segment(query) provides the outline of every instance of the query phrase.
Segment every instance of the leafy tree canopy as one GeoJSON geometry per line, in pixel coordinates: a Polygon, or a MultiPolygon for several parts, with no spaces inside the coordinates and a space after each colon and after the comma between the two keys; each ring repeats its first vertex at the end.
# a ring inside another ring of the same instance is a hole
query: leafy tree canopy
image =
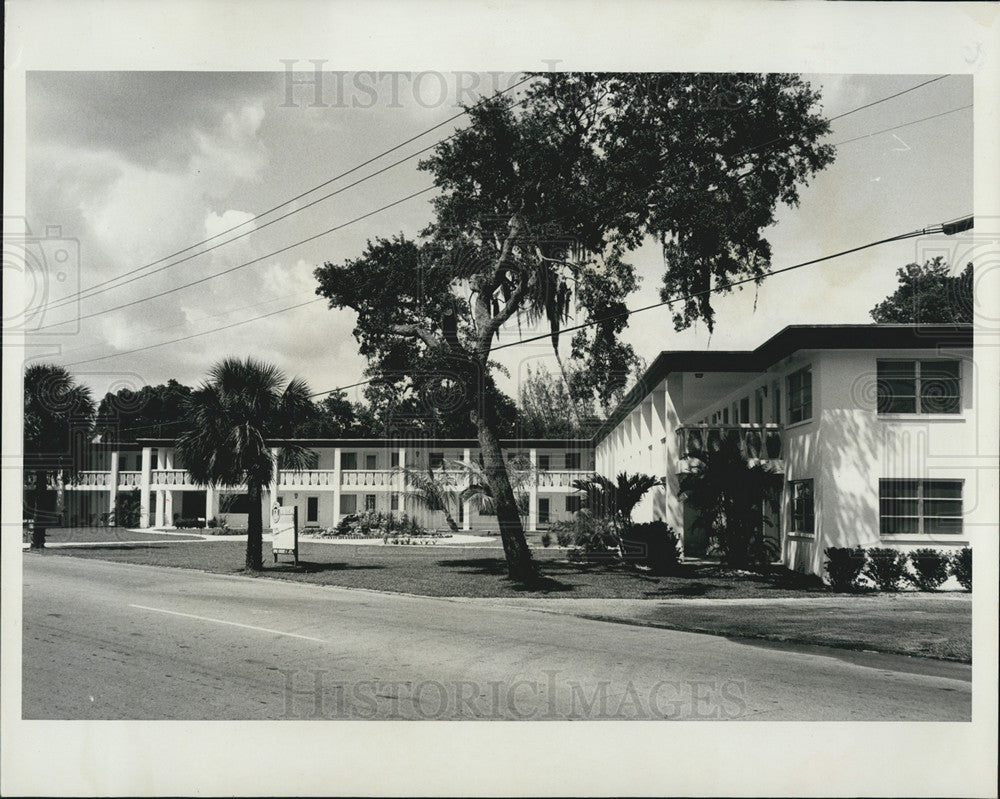
{"type": "Polygon", "coordinates": [[[624,258],[650,236],[660,242],[664,256],[663,297],[679,298],[673,322],[680,329],[700,319],[713,326],[712,292],[743,276],[762,278],[770,267],[770,247],[761,232],[773,222],[777,203],[797,204],[798,187],[833,160],[833,148],[818,143],[830,126],[818,113],[819,94],[793,75],[550,73],[537,76],[521,99],[500,95],[468,109],[469,125],[438,145],[420,168],[433,174],[439,194],[433,201],[434,219],[417,241],[401,236],[371,240],[360,257],[317,268],[318,292],[335,308],[352,308],[357,314],[355,335],[374,375],[417,395],[429,390],[460,396],[479,435],[511,574],[528,575],[530,558],[497,440],[497,422],[492,403],[491,351],[509,321],[546,322],[557,355],[560,333],[575,311],[578,321],[596,323],[575,342],[574,355],[592,377],[592,392],[620,388],[635,353],[616,339],[626,323],[624,299],[636,286],[635,270],[624,258]]]}
{"type": "Polygon", "coordinates": [[[101,401],[97,411],[96,430],[104,442],[134,442],[137,437],[174,437],[180,432],[186,411],[186,404],[192,392],[191,388],[181,384],[172,378],[165,384],[144,387],[137,391],[125,388],[113,393],[107,393],[101,401]]]}
{"type": "Polygon", "coordinates": [[[949,267],[941,255],[920,265],[913,263],[898,269],[899,287],[869,312],[876,323],[971,323],[973,319],[973,263],[968,263],[960,275],[952,276],[949,267]]]}

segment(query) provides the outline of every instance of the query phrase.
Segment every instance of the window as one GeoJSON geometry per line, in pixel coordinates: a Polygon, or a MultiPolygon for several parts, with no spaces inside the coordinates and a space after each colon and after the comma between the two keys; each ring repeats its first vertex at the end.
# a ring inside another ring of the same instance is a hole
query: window
{"type": "Polygon", "coordinates": [[[398,493],[392,493],[390,496],[390,510],[395,511],[399,509],[399,497],[398,493]]]}
{"type": "Polygon", "coordinates": [[[374,511],[376,508],[376,495],[372,494],[366,494],[365,497],[365,511],[374,511]]]}
{"type": "Polygon", "coordinates": [[[722,411],[722,424],[727,425],[729,424],[730,417],[728,408],[724,408],[722,411]]]}
{"type": "Polygon", "coordinates": [[[790,482],[792,506],[791,532],[809,535],[814,535],[814,509],[813,480],[807,480],[790,482]]]}
{"type": "Polygon", "coordinates": [[[442,468],[444,465],[444,452],[431,452],[429,455],[429,468],[433,469],[438,468],[442,468]]]}
{"type": "Polygon", "coordinates": [[[579,470],[581,467],[581,457],[580,453],[571,453],[567,452],[565,456],[565,468],[568,470],[579,470]]]}
{"type": "Polygon", "coordinates": [[[739,421],[742,423],[748,423],[751,421],[750,414],[750,397],[745,397],[740,400],[739,411],[739,421]]]}
{"type": "Polygon", "coordinates": [[[904,480],[886,479],[879,481],[880,511],[880,531],[882,535],[958,534],[962,533],[962,480],[904,480]]]}
{"type": "Polygon", "coordinates": [[[759,424],[763,424],[765,420],[764,405],[765,407],[764,399],[766,392],[766,388],[761,387],[756,390],[754,398],[754,411],[755,417],[753,421],[759,424]]]}
{"type": "Polygon", "coordinates": [[[377,470],[377,455],[371,454],[365,455],[365,470],[377,470]]]}
{"type": "Polygon", "coordinates": [[[318,522],[318,502],[319,498],[315,496],[311,496],[307,498],[307,510],[306,519],[307,523],[314,523],[318,522]]]}
{"type": "Polygon", "coordinates": [[[550,500],[547,498],[538,498],[538,517],[537,522],[540,524],[548,524],[550,521],[550,500]]]}
{"type": "Polygon", "coordinates": [[[539,455],[537,458],[537,466],[538,470],[544,471],[548,471],[550,467],[550,455],[539,455]]]}
{"type": "Polygon", "coordinates": [[[357,470],[357,453],[353,452],[342,452],[340,457],[342,470],[357,470]]]}
{"type": "Polygon", "coordinates": [[[812,383],[810,366],[791,374],[788,378],[788,400],[789,422],[791,424],[810,419],[812,415],[812,383]]]}
{"type": "Polygon", "coordinates": [[[565,497],[565,511],[575,513],[580,510],[582,498],[580,495],[569,495],[565,497]]]}
{"type": "Polygon", "coordinates": [[[399,468],[399,451],[394,451],[390,453],[390,468],[399,468]]]}
{"type": "Polygon", "coordinates": [[[772,399],[772,423],[781,424],[782,420],[782,399],[780,382],[775,381],[772,386],[772,390],[773,394],[772,399]]]}
{"type": "Polygon", "coordinates": [[[877,364],[877,413],[932,413],[951,414],[960,412],[961,378],[961,363],[957,361],[925,360],[879,360],[877,364]]]}
{"type": "Polygon", "coordinates": [[[345,495],[341,495],[340,502],[340,515],[356,514],[357,510],[357,496],[352,494],[347,494],[345,495]]]}

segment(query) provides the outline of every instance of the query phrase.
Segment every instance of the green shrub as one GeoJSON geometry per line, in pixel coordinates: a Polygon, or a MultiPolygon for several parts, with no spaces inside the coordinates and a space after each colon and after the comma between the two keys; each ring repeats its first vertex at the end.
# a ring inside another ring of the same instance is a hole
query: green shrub
{"type": "Polygon", "coordinates": [[[136,527],[139,525],[140,509],[140,492],[134,489],[129,491],[121,491],[117,494],[114,514],[115,524],[121,527],[136,527]]]}
{"type": "Polygon", "coordinates": [[[964,547],[953,554],[950,560],[950,569],[951,573],[966,591],[972,591],[972,550],[968,547],[964,547]]]}
{"type": "Polygon", "coordinates": [[[908,576],[911,582],[919,589],[923,591],[932,591],[937,589],[948,577],[949,558],[946,552],[929,548],[920,548],[910,553],[909,560],[914,570],[914,574],[908,576]]]}
{"type": "Polygon", "coordinates": [[[204,521],[198,518],[179,518],[174,521],[174,526],[181,529],[190,528],[201,528],[205,527],[204,521]]]}
{"type": "Polygon", "coordinates": [[[886,591],[897,591],[902,580],[907,574],[906,564],[908,560],[904,554],[893,549],[876,547],[867,550],[868,561],[864,569],[864,574],[875,583],[879,590],[886,591]]]}
{"type": "Polygon", "coordinates": [[[548,548],[552,543],[552,535],[548,532],[544,532],[540,538],[541,543],[543,547],[548,548]]]}
{"type": "Polygon", "coordinates": [[[555,534],[557,544],[561,547],[567,547],[571,545],[574,537],[572,529],[565,528],[566,522],[561,522],[553,526],[553,531],[555,534]]]}
{"type": "Polygon", "coordinates": [[[642,563],[648,566],[654,574],[665,575],[676,571],[680,561],[680,539],[676,532],[662,520],[647,523],[633,524],[623,537],[624,558],[627,562],[642,563]]]}
{"type": "Polygon", "coordinates": [[[851,548],[829,547],[824,550],[826,559],[824,566],[833,589],[839,591],[852,591],[858,589],[858,580],[865,565],[866,558],[864,550],[860,547],[851,548]]]}

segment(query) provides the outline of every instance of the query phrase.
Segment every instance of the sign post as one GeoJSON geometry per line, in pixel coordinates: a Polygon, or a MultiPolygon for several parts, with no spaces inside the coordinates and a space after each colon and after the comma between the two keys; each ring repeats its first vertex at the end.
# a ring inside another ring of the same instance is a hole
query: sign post
{"type": "Polygon", "coordinates": [[[298,530],[297,507],[285,508],[276,503],[271,507],[272,552],[276,564],[279,554],[293,554],[294,562],[298,566],[298,530]]]}

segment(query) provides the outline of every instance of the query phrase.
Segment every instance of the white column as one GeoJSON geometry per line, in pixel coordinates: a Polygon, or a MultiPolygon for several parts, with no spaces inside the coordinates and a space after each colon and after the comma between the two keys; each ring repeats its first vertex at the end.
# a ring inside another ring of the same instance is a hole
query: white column
{"type": "Polygon", "coordinates": [[[216,489],[210,485],[206,488],[205,497],[205,504],[206,522],[218,515],[216,508],[217,496],[216,489]]]}
{"type": "MultiPolygon", "coordinates": [[[[172,525],[174,517],[173,512],[173,491],[167,490],[163,492],[165,502],[164,511],[165,520],[167,525],[172,525]]],[[[174,452],[173,448],[166,448],[164,452],[165,465],[163,468],[171,471],[174,467],[174,452]]],[[[210,517],[206,516],[206,522],[210,517]]]]}
{"type": "Polygon", "coordinates": [[[334,481],[333,500],[334,506],[332,523],[335,528],[339,524],[340,516],[341,488],[341,448],[337,446],[334,450],[334,481]]]}
{"type": "Polygon", "coordinates": [[[533,531],[537,529],[538,517],[538,474],[537,469],[538,461],[536,448],[530,448],[529,452],[530,470],[529,506],[528,525],[529,530],[533,531]]]}
{"type": "MultiPolygon", "coordinates": [[[[471,503],[468,501],[463,501],[463,530],[468,532],[471,528],[471,503]]],[[[463,449],[463,462],[470,465],[471,463],[471,452],[469,448],[463,449]]],[[[471,484],[471,473],[468,473],[466,479],[466,488],[471,484]]]]}
{"type": "MultiPolygon", "coordinates": [[[[165,527],[165,522],[164,512],[165,510],[165,491],[161,489],[155,491],[156,497],[156,509],[155,518],[157,527],[165,527]]],[[[164,468],[164,450],[158,447],[157,451],[156,464],[155,468],[159,470],[164,468]]]]}
{"type": "MultiPolygon", "coordinates": [[[[110,513],[115,514],[116,509],[118,482],[119,478],[119,454],[117,450],[110,452],[110,467],[109,488],[108,492],[110,513]]],[[[114,526],[117,526],[117,518],[113,516],[108,518],[114,518],[114,526]]]]}
{"type": "Polygon", "coordinates": [[[405,448],[400,447],[398,451],[399,479],[399,514],[406,513],[406,493],[407,481],[405,471],[406,465],[405,448]]]}
{"type": "Polygon", "coordinates": [[[140,511],[139,526],[144,529],[150,527],[150,482],[151,460],[151,447],[143,447],[141,459],[140,494],[140,511]]]}
{"type": "Polygon", "coordinates": [[[278,494],[279,476],[278,465],[279,451],[276,447],[271,449],[272,471],[272,479],[269,488],[269,494],[265,506],[262,511],[265,522],[264,527],[270,530],[270,521],[271,517],[270,508],[277,502],[278,494]]]}

